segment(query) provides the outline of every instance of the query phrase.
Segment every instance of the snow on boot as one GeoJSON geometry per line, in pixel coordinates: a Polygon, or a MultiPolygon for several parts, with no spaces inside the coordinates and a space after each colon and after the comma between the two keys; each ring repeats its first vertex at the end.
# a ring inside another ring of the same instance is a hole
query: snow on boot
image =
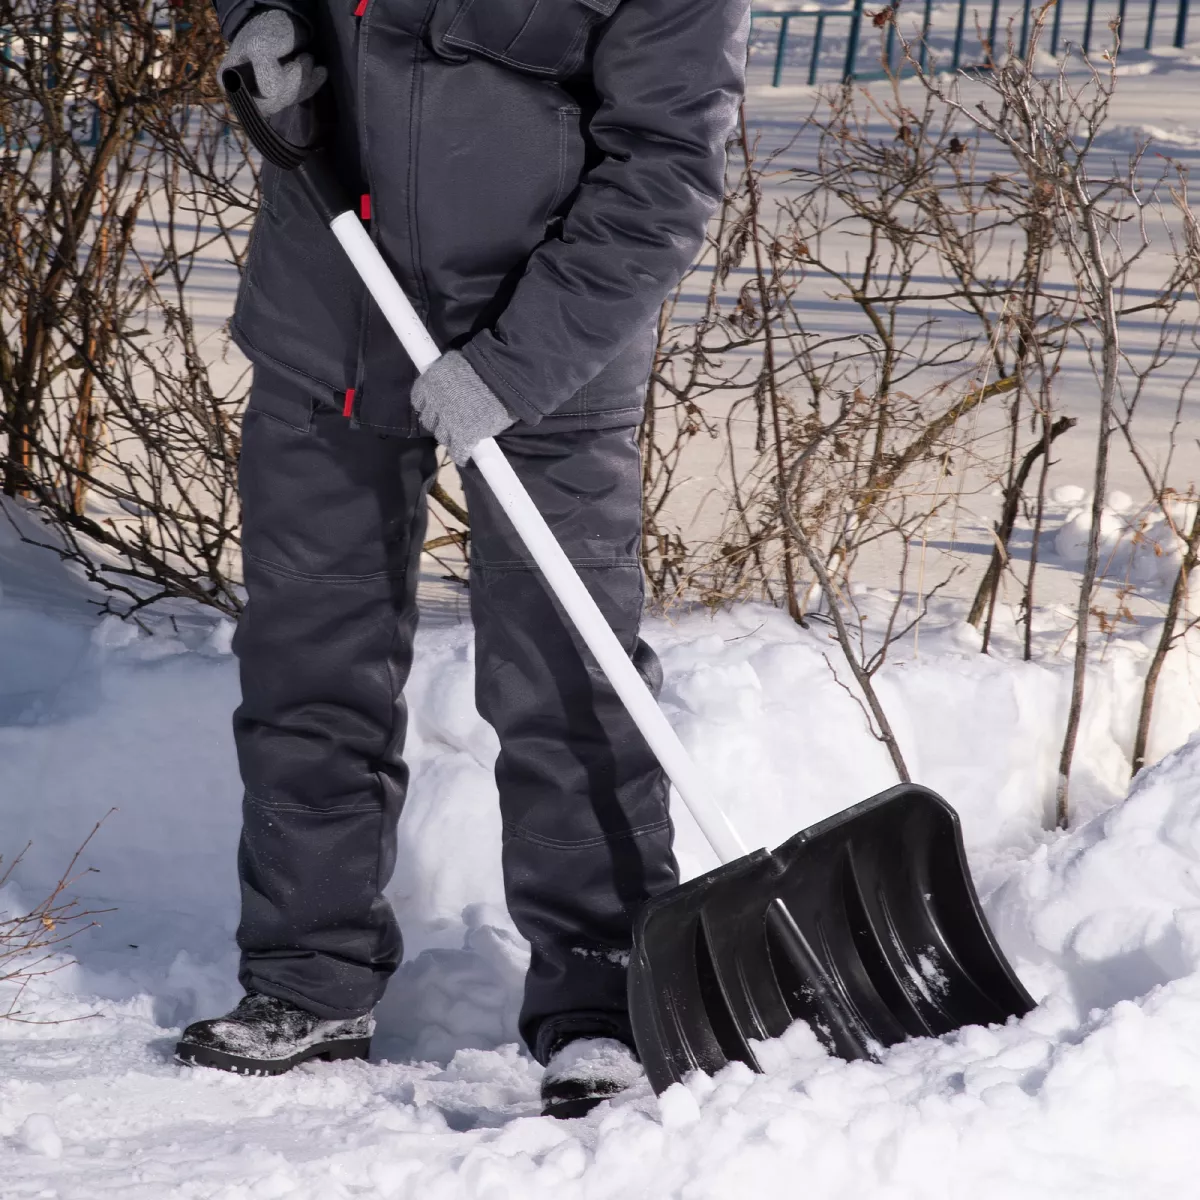
{"type": "Polygon", "coordinates": [[[609,1038],[578,1038],[565,1044],[554,1053],[547,1065],[541,1087],[542,1115],[565,1119],[583,1116],[602,1102],[619,1094],[643,1077],[642,1067],[631,1048],[617,1040],[609,1038]]]}
{"type": "Polygon", "coordinates": [[[367,1057],[375,1022],[369,1013],[348,1019],[323,1019],[285,1000],[249,992],[227,1016],[193,1023],[185,1029],[175,1051],[177,1060],[189,1065],[200,1065],[243,1074],[278,1075],[307,1060],[320,1058],[328,1061],[367,1057]]]}

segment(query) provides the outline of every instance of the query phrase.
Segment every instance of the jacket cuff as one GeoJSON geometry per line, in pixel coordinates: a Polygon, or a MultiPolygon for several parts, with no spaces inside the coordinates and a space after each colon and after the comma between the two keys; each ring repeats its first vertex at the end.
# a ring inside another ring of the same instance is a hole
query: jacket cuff
{"type": "Polygon", "coordinates": [[[259,0],[238,0],[230,6],[221,8],[219,22],[222,34],[226,42],[231,42],[239,29],[258,8],[264,7],[259,0]]]}
{"type": "Polygon", "coordinates": [[[489,331],[484,331],[473,338],[462,347],[461,352],[478,375],[509,412],[518,420],[527,425],[536,425],[547,414],[516,388],[515,384],[506,377],[482,343],[494,337],[489,331]]]}
{"type": "Polygon", "coordinates": [[[279,9],[288,13],[299,21],[311,36],[312,24],[309,17],[305,0],[235,0],[231,5],[221,5],[219,9],[219,23],[223,37],[227,42],[231,42],[240,28],[254,15],[273,9],[279,9]]]}

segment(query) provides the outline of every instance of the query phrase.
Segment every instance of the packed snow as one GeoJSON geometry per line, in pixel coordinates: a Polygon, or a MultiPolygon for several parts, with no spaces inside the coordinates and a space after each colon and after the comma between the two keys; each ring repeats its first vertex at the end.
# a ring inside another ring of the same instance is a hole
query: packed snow
{"type": "MultiPolygon", "coordinates": [[[[879,687],[915,777],[947,796],[959,811],[974,873],[999,940],[1040,1006],[1021,1022],[893,1047],[877,1065],[830,1059],[804,1025],[760,1049],[766,1076],[736,1066],[653,1097],[645,1083],[581,1121],[559,1122],[537,1116],[540,1068],[518,1047],[515,1028],[526,951],[503,911],[492,761],[497,745],[471,704],[471,634],[450,600],[430,607],[411,684],[413,780],[392,896],[407,932],[408,957],[382,1006],[373,1062],[306,1065],[279,1079],[246,1079],[175,1064],[170,1053],[181,1026],[234,1003],[238,787],[228,723],[238,690],[226,623],[196,616],[147,632],[87,616],[81,587],[47,557],[34,560],[10,533],[0,536],[0,644],[20,648],[0,672],[5,854],[34,842],[0,908],[17,912],[43,895],[94,822],[109,813],[84,859],[96,872],[75,885],[90,907],[112,907],[20,1001],[33,1024],[0,1020],[0,1197],[121,1198],[416,1197],[726,1197],[743,1194],[836,1197],[1132,1197],[1194,1194],[1191,1147],[1200,1100],[1200,736],[1200,688],[1183,653],[1169,659],[1150,751],[1162,760],[1126,790],[1138,685],[1150,652],[1144,632],[1115,636],[1095,659],[1073,797],[1079,821],[1069,834],[1044,833],[1067,687],[1067,662],[1022,664],[1002,646],[986,657],[953,604],[932,613],[918,647],[897,645],[879,687]]],[[[767,607],[650,621],[646,633],[665,661],[667,711],[748,842],[767,845],[895,782],[887,754],[868,732],[823,623],[801,630],[767,607]]],[[[689,877],[714,864],[694,824],[678,810],[680,860],[689,877]]],[[[1046,614],[1044,637],[1061,642],[1067,618],[1046,614]]],[[[937,963],[928,962],[922,985],[938,986],[937,963]]]]}

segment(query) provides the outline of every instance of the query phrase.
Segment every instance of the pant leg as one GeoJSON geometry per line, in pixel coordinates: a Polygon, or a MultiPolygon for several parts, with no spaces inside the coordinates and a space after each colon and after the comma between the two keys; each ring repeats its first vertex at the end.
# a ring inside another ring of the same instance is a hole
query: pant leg
{"type": "MultiPolygon", "coordinates": [[[[503,820],[503,864],[508,905],[515,923],[533,947],[520,1024],[523,1039],[542,1062],[563,1035],[608,1034],[631,1040],[626,997],[626,974],[635,914],[647,899],[677,884],[665,778],[646,743],[552,597],[476,470],[463,472],[471,517],[471,607],[476,633],[477,708],[497,732],[501,747],[496,769],[503,820]]],[[[659,673],[653,654],[637,637],[645,592],[640,562],[641,476],[634,429],[501,437],[503,449],[618,636],[648,679],[659,673]]]]}
{"type": "Polygon", "coordinates": [[[326,1018],[358,1014],[374,1006],[401,957],[401,933],[383,891],[395,865],[395,829],[408,782],[402,752],[407,718],[401,691],[411,665],[416,616],[415,589],[425,526],[425,497],[436,467],[431,440],[386,438],[351,428],[339,412],[271,373],[258,369],[244,423],[239,482],[243,508],[243,551],[248,602],[233,640],[241,671],[242,699],[233,723],[245,792],[239,860],[243,912],[238,932],[243,986],[293,1001],[326,1018]]]}

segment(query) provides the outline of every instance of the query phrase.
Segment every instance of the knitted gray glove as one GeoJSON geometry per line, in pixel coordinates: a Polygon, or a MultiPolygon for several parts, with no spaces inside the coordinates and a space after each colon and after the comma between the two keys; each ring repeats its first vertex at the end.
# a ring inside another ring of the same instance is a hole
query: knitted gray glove
{"type": "Polygon", "coordinates": [[[476,445],[485,438],[495,436],[515,423],[515,419],[479,376],[461,353],[453,350],[443,355],[413,384],[412,403],[423,425],[447,450],[452,460],[461,467],[467,463],[476,445]]]}
{"type": "Polygon", "coordinates": [[[268,117],[290,106],[311,98],[326,80],[327,73],[324,67],[315,67],[311,54],[298,54],[288,62],[282,61],[306,43],[306,32],[302,24],[285,11],[269,8],[250,17],[237,31],[218,71],[249,63],[254,69],[257,94],[254,98],[260,111],[268,117]]]}

